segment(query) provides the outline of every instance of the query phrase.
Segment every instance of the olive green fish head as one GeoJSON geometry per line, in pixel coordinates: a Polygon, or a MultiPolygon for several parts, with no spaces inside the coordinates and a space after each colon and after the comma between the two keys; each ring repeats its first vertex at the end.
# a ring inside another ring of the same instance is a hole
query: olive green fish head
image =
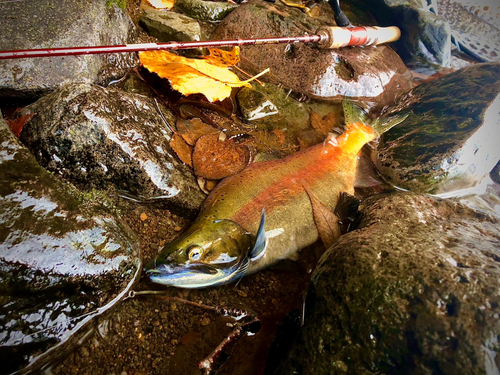
{"type": "Polygon", "coordinates": [[[196,222],[189,230],[173,242],[165,246],[157,258],[146,265],[145,270],[151,281],[162,284],[185,288],[199,288],[224,284],[242,277],[248,268],[250,261],[250,255],[256,239],[238,224],[229,220],[214,220],[208,221],[196,222]]]}

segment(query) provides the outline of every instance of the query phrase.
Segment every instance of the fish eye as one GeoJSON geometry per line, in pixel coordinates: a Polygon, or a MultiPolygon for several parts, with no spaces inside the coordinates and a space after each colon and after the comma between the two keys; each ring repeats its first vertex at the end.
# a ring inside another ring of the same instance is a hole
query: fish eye
{"type": "Polygon", "coordinates": [[[190,260],[198,260],[200,259],[203,252],[203,250],[200,246],[194,245],[196,246],[192,246],[188,251],[188,256],[190,260]]]}

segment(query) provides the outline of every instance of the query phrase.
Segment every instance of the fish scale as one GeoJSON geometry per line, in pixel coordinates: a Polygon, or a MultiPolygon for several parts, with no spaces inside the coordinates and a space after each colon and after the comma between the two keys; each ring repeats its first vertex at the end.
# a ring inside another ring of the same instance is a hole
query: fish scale
{"type": "Polygon", "coordinates": [[[491,62],[496,61],[500,61],[500,6],[493,0],[469,1],[471,0],[431,0],[429,8],[442,17],[449,23],[453,37],[460,46],[478,59],[491,62]]]}

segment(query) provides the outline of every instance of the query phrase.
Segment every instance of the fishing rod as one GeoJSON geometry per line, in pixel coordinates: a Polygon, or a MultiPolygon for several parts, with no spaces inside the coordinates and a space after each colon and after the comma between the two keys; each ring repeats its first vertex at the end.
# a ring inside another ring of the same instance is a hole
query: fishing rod
{"type": "Polygon", "coordinates": [[[7,59],[32,58],[43,57],[84,55],[161,50],[173,50],[212,47],[225,47],[251,45],[278,44],[305,43],[315,43],[319,48],[330,49],[352,46],[360,46],[377,45],[398,40],[401,34],[399,28],[394,26],[388,27],[322,27],[317,30],[315,35],[307,35],[292,37],[279,37],[224,40],[154,43],[78,47],[35,49],[0,51],[0,60],[7,59]]]}

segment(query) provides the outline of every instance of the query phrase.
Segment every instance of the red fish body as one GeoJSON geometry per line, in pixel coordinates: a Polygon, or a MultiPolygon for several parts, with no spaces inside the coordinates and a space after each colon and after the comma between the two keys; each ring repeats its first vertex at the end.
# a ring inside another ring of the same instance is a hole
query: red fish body
{"type": "Polygon", "coordinates": [[[313,193],[323,205],[332,210],[336,207],[340,192],[354,193],[354,183],[357,166],[357,156],[362,147],[377,136],[371,127],[358,123],[348,124],[346,131],[337,138],[329,138],[322,143],[279,160],[275,160],[253,164],[243,171],[222,181],[209,195],[196,221],[208,221],[216,219],[226,219],[236,222],[252,234],[256,235],[260,222],[262,209],[265,209],[266,219],[265,231],[275,233],[270,237],[264,256],[250,264],[249,272],[254,272],[284,258],[292,256],[299,250],[315,242],[318,238],[318,232],[314,221],[311,203],[308,194],[313,193]]]}
{"type": "MultiPolygon", "coordinates": [[[[402,121],[407,116],[396,116],[389,118],[379,118],[372,122],[361,109],[348,101],[343,101],[344,113],[348,124],[344,133],[336,138],[330,137],[322,143],[282,159],[252,164],[241,172],[222,181],[208,196],[198,217],[189,230],[164,248],[158,257],[145,267],[151,280],[158,283],[186,288],[197,288],[224,284],[238,279],[246,274],[257,271],[285,258],[291,258],[301,249],[317,241],[320,235],[316,225],[323,228],[324,222],[314,220],[332,213],[338,202],[341,193],[353,194],[359,152],[366,143],[373,140],[384,131],[402,121]]],[[[322,231],[322,241],[330,243],[340,235],[340,230],[332,231],[327,235],[322,231]]],[[[339,226],[334,220],[327,220],[327,227],[339,226]]]]}

